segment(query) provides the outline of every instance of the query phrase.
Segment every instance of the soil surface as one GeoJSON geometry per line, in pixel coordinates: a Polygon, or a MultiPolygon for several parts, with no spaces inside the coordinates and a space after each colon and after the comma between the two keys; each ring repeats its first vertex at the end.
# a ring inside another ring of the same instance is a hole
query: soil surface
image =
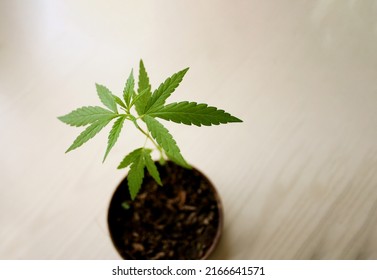
{"type": "Polygon", "coordinates": [[[207,250],[212,246],[218,230],[221,226],[220,215],[221,210],[216,201],[217,195],[208,179],[196,169],[189,170],[176,165],[170,161],[162,166],[157,164],[163,186],[159,186],[147,172],[141,189],[134,202],[130,198],[126,177],[115,192],[110,205],[108,216],[108,222],[111,236],[114,244],[121,256],[125,259],[200,259],[207,254],[207,250]]]}

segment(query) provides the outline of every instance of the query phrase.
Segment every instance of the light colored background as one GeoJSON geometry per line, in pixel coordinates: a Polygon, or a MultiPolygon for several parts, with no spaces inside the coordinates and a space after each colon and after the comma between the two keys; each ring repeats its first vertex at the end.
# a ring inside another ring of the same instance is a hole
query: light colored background
{"type": "Polygon", "coordinates": [[[107,207],[113,191],[126,172],[115,170],[122,157],[138,145],[140,138],[130,135],[134,131],[126,125],[120,140],[105,164],[100,163],[106,147],[107,133],[103,132],[80,149],[68,154],[63,153],[81,130],[68,127],[55,118],[83,105],[99,105],[94,86],[95,82],[104,84],[117,93],[121,92],[128,73],[143,58],[154,86],[173,73],[187,66],[191,67],[181,86],[171,99],[205,102],[224,109],[244,120],[242,124],[201,128],[166,123],[189,162],[206,173],[219,189],[226,210],[224,235],[213,259],[377,259],[377,1],[313,1],[62,1],[4,1],[0,2],[0,225],[0,259],[119,259],[109,239],[106,222],[107,207]]]}

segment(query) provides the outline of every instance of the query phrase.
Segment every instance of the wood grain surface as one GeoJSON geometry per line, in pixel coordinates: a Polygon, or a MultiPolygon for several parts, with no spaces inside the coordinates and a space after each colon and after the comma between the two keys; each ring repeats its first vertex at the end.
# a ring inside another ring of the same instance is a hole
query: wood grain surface
{"type": "Polygon", "coordinates": [[[94,83],[104,84],[116,93],[120,93],[131,68],[137,69],[139,59],[143,58],[154,88],[170,74],[189,66],[190,70],[171,101],[185,100],[203,102],[225,109],[245,121],[240,124],[202,128],[166,123],[188,161],[207,175],[218,188],[225,208],[225,224],[223,238],[212,259],[377,259],[377,3],[371,0],[291,1],[173,1],[87,1],[39,0],[35,1],[3,0],[0,4],[0,239],[0,259],[120,259],[110,241],[106,223],[107,207],[113,192],[126,173],[115,169],[123,157],[143,141],[129,124],[125,126],[119,141],[103,165],[102,158],[106,148],[107,132],[103,132],[76,151],[64,153],[80,131],[58,122],[57,117],[83,105],[99,105],[94,83]]]}

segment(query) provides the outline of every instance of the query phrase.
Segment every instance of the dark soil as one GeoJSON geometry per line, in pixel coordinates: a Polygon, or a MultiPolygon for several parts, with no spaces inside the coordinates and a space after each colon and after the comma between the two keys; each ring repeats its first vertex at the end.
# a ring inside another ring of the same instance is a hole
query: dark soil
{"type": "Polygon", "coordinates": [[[108,216],[108,222],[111,236],[114,244],[121,256],[125,259],[201,259],[207,256],[208,251],[219,237],[222,222],[220,218],[221,208],[217,201],[217,194],[209,180],[196,169],[189,170],[176,165],[168,161],[164,166],[157,164],[163,185],[159,186],[147,172],[141,190],[134,201],[130,200],[126,177],[120,184],[115,192],[110,205],[108,216]]]}

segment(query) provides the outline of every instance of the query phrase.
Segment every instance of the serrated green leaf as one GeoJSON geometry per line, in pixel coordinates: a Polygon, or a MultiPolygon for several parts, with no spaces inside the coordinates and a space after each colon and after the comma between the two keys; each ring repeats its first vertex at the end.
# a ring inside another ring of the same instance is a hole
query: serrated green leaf
{"type": "Polygon", "coordinates": [[[233,122],[241,122],[243,121],[231,115],[223,110],[208,106],[207,104],[198,104],[195,102],[191,102],[183,101],[185,102],[174,103],[164,106],[153,112],[148,113],[149,116],[161,118],[166,120],[184,124],[189,125],[193,124],[197,126],[205,125],[206,126],[223,124],[233,122]]]}
{"type": "Polygon", "coordinates": [[[138,148],[131,152],[127,155],[124,158],[117,168],[120,169],[125,168],[131,164],[131,163],[135,161],[138,156],[143,152],[143,148],[138,148]]]}
{"type": "Polygon", "coordinates": [[[118,168],[122,168],[126,167],[130,164],[130,169],[128,173],[127,178],[131,199],[134,199],[139,191],[144,177],[144,169],[145,165],[144,156],[144,148],[139,148],[127,155],[118,167],[118,168]]]}
{"type": "Polygon", "coordinates": [[[127,176],[128,184],[131,197],[132,200],[134,200],[141,187],[144,176],[144,166],[145,168],[144,162],[142,157],[139,157],[135,163],[131,165],[129,172],[127,176]]]}
{"type": "Polygon", "coordinates": [[[189,68],[180,71],[176,73],[170,77],[166,79],[152,95],[145,109],[146,114],[150,111],[154,111],[154,109],[163,106],[166,100],[174,91],[179,85],[189,68]]]}
{"type": "Polygon", "coordinates": [[[102,103],[113,112],[118,113],[116,103],[114,99],[113,95],[110,90],[106,87],[102,85],[96,84],[96,87],[97,93],[102,103]]]}
{"type": "Polygon", "coordinates": [[[57,118],[63,122],[72,126],[84,126],[95,122],[101,120],[105,120],[114,118],[117,115],[112,112],[106,109],[96,106],[86,106],[77,109],[66,115],[57,118]]]}
{"type": "Polygon", "coordinates": [[[147,125],[149,131],[151,132],[152,136],[157,142],[164,150],[169,158],[174,162],[186,168],[190,168],[189,164],[185,160],[181,154],[180,150],[172,136],[166,128],[159,122],[150,116],[144,116],[144,120],[147,125]]]}
{"type": "Polygon", "coordinates": [[[128,107],[129,107],[131,100],[132,97],[134,93],[134,83],[133,70],[131,70],[131,72],[128,78],[123,91],[123,97],[125,102],[127,106],[128,107]]]}
{"type": "Polygon", "coordinates": [[[117,96],[113,94],[113,97],[116,103],[120,106],[126,109],[127,108],[123,101],[117,96]]]}
{"type": "Polygon", "coordinates": [[[112,148],[115,144],[118,139],[120,133],[122,129],[125,118],[125,116],[120,116],[114,123],[112,128],[110,131],[108,138],[108,143],[107,147],[103,161],[104,162],[107,156],[112,148]]]}
{"type": "Polygon", "coordinates": [[[138,87],[138,91],[139,93],[144,90],[151,87],[149,80],[149,78],[143,62],[144,61],[140,60],[139,67],[139,76],[138,87]]]}
{"type": "Polygon", "coordinates": [[[145,89],[145,90],[138,94],[134,96],[131,102],[129,107],[131,108],[135,103],[135,105],[141,100],[139,99],[143,99],[145,95],[149,94],[148,93],[148,89],[145,89]]]}
{"type": "Polygon", "coordinates": [[[148,149],[144,149],[144,156],[145,164],[149,173],[159,185],[162,185],[161,179],[160,178],[159,173],[154,161],[153,161],[151,156],[150,154],[152,150],[148,149]]]}
{"type": "Polygon", "coordinates": [[[93,123],[89,126],[75,139],[73,143],[68,149],[66,153],[79,147],[92,138],[110,122],[112,118],[107,119],[99,120],[93,123]]]}
{"type": "Polygon", "coordinates": [[[147,105],[151,97],[151,87],[146,69],[145,70],[144,64],[142,60],[140,60],[139,71],[138,92],[138,97],[143,92],[145,93],[144,94],[138,98],[139,99],[133,103],[135,103],[135,107],[138,114],[141,115],[144,113],[146,105],[147,105]]]}

